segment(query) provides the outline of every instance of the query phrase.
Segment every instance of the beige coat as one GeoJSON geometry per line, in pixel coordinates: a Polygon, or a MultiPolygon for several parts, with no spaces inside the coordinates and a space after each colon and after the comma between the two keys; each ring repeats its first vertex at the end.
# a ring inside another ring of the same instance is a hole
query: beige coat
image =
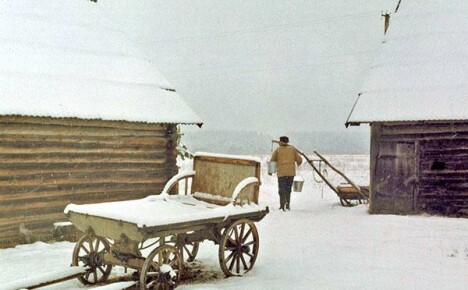
{"type": "Polygon", "coordinates": [[[298,165],[302,164],[302,159],[297,149],[293,146],[282,143],[280,145],[274,152],[271,157],[270,161],[277,162],[277,177],[288,176],[295,176],[296,174],[295,166],[296,161],[298,165]]]}

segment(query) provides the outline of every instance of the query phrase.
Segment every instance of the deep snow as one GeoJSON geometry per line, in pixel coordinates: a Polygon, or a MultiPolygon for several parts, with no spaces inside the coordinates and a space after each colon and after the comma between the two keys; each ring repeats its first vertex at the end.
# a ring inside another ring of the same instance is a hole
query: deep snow
{"type": "MultiPolygon", "coordinates": [[[[196,280],[185,281],[177,288],[182,290],[209,289],[467,289],[468,281],[468,219],[425,216],[368,215],[366,204],[348,208],[340,206],[337,196],[325,187],[322,195],[322,184],[315,184],[307,164],[300,167],[300,174],[305,180],[303,192],[292,194],[292,210],[288,212],[277,211],[278,201],[276,179],[267,175],[265,166],[262,171],[261,202],[271,207],[271,212],[261,222],[257,223],[260,237],[260,252],[254,268],[244,276],[225,279],[218,263],[217,246],[207,241],[202,243],[196,261],[189,266],[203,271],[196,280]]],[[[69,267],[74,244],[67,242],[49,244],[38,242],[31,245],[22,245],[15,248],[0,250],[0,290],[5,282],[69,267]]],[[[331,156],[330,161],[348,174],[355,181],[362,184],[368,179],[368,156],[331,156]]],[[[76,279],[43,289],[85,289],[76,279]]],[[[334,183],[340,182],[336,176],[330,176],[334,183]]],[[[187,170],[189,165],[183,164],[187,170]]]]}

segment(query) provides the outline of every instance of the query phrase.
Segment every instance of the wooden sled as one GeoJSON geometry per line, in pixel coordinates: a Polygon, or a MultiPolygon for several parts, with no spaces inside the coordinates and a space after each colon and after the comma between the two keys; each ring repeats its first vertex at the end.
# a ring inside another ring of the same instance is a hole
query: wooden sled
{"type": "Polygon", "coordinates": [[[369,186],[361,186],[357,185],[352,181],[342,172],[335,167],[326,159],[320,154],[316,151],[313,152],[320,158],[319,161],[322,161],[338,174],[346,180],[347,184],[341,184],[336,187],[332,185],[328,179],[322,174],[308,157],[304,153],[300,152],[311,166],[314,170],[331,189],[337,194],[340,199],[341,205],[346,207],[355,206],[359,204],[368,203],[369,197],[369,186]]]}
{"type": "Polygon", "coordinates": [[[369,191],[369,186],[359,186],[360,192],[355,188],[349,184],[341,184],[336,187],[338,197],[339,197],[341,205],[347,207],[355,206],[359,204],[363,204],[368,203],[369,191]]]}

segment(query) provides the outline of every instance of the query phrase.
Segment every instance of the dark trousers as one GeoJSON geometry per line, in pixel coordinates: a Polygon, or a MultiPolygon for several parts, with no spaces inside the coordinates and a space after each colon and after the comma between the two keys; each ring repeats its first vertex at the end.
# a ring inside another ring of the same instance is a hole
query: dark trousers
{"type": "Polygon", "coordinates": [[[278,184],[280,200],[280,209],[284,209],[285,205],[289,210],[291,192],[294,178],[294,176],[281,176],[283,177],[278,177],[278,184]]]}

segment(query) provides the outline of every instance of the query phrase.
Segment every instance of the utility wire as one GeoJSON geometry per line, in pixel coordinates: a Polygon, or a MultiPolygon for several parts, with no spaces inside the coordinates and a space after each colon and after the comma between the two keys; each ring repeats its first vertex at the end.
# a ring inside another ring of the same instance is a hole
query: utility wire
{"type": "Polygon", "coordinates": [[[197,41],[204,40],[231,37],[236,35],[256,33],[261,32],[265,32],[282,29],[297,28],[297,27],[312,26],[322,24],[326,24],[339,22],[358,19],[377,15],[375,12],[367,12],[369,13],[350,14],[339,16],[315,19],[310,21],[305,21],[293,23],[277,25],[263,27],[250,29],[235,30],[212,35],[204,35],[191,37],[187,37],[171,39],[147,41],[142,42],[138,42],[135,44],[144,45],[159,43],[165,43],[169,42],[173,43],[178,42],[197,41]]]}
{"type": "MultiPolygon", "coordinates": [[[[337,61],[333,62],[329,62],[309,63],[298,65],[290,65],[274,66],[266,68],[256,68],[241,66],[229,65],[209,67],[205,68],[185,69],[181,70],[173,69],[168,70],[165,72],[175,72],[183,74],[194,72],[198,72],[207,71],[212,72],[216,71],[227,72],[237,71],[242,72],[256,72],[260,71],[281,70],[293,68],[299,68],[315,66],[332,65],[347,63],[347,61],[337,61]]],[[[366,55],[373,52],[377,51],[376,49],[367,50],[361,51],[355,53],[343,54],[337,54],[333,55],[323,56],[329,60],[344,57],[359,55],[366,55]]],[[[263,67],[271,64],[269,63],[262,63],[257,65],[259,67],[263,67]]],[[[210,74],[204,74],[205,76],[210,74]]]]}
{"type": "MultiPolygon", "coordinates": [[[[274,71],[278,71],[296,69],[314,67],[316,68],[324,66],[331,66],[343,64],[347,64],[347,61],[337,61],[335,62],[328,62],[318,63],[299,65],[283,66],[279,66],[267,68],[249,68],[238,70],[227,70],[216,72],[203,73],[204,78],[212,76],[228,75],[232,77],[233,76],[238,76],[244,74],[254,73],[259,72],[274,71]]],[[[361,65],[359,64],[353,64],[355,65],[350,65],[345,68],[351,68],[361,65]]],[[[187,77],[199,75],[200,74],[191,74],[185,75],[187,77]]]]}

